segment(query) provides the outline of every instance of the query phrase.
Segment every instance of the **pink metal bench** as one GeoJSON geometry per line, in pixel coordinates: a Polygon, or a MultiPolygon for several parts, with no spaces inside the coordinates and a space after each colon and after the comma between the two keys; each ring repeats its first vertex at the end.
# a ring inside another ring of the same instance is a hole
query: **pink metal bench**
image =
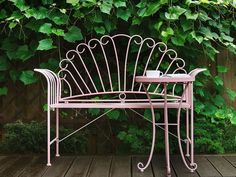
{"type": "MultiPolygon", "coordinates": [[[[192,171],[197,168],[193,158],[194,153],[193,130],[193,91],[191,87],[184,89],[187,83],[181,83],[182,93],[177,92],[176,88],[180,85],[177,78],[176,83],[170,85],[167,89],[166,105],[165,102],[163,85],[147,83],[146,88],[149,96],[142,87],[144,83],[136,81],[137,76],[145,76],[146,70],[161,70],[166,77],[170,74],[182,73],[187,74],[192,78],[190,85],[195,80],[195,76],[205,69],[195,69],[188,74],[185,69],[185,61],[177,56],[177,53],[172,49],[168,49],[166,45],[162,42],[156,42],[151,38],[143,38],[138,35],[129,36],[125,34],[118,34],[113,36],[106,35],[98,39],[92,39],[85,43],[81,43],[73,50],[69,50],[66,54],[66,58],[60,61],[60,71],[55,73],[47,69],[36,69],[34,70],[41,73],[46,77],[48,85],[48,94],[47,101],[48,105],[47,120],[47,143],[47,165],[51,166],[50,155],[50,147],[55,141],[56,145],[56,156],[59,156],[59,143],[88,125],[94,122],[109,112],[117,108],[126,108],[131,110],[152,123],[153,122],[141,115],[136,109],[150,108],[150,101],[153,108],[172,108],[179,109],[181,101],[181,108],[186,109],[186,138],[182,140],[186,145],[186,156],[191,155],[191,162],[189,166],[187,162],[183,156],[183,159],[186,165],[192,171]],[[110,108],[110,109],[77,130],[65,137],[59,139],[59,108],[110,108]],[[50,140],[50,112],[56,109],[56,137],[50,140]],[[189,122],[189,109],[191,113],[189,122]]],[[[142,171],[150,164],[151,154],[146,166],[142,165],[137,167],[142,171]]],[[[154,127],[157,126],[162,128],[163,123],[155,123],[154,127]]],[[[182,145],[180,145],[181,154],[183,154],[182,145]]]]}

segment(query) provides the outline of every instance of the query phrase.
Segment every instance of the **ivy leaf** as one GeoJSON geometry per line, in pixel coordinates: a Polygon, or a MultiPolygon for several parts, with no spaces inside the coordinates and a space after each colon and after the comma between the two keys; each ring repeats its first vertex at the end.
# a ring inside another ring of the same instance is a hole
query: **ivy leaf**
{"type": "Polygon", "coordinates": [[[142,16],[145,17],[155,14],[158,10],[159,11],[162,6],[163,5],[168,3],[168,0],[161,0],[159,1],[158,1],[148,4],[147,10],[146,8],[144,15],[142,16]]]}
{"type": "Polygon", "coordinates": [[[89,108],[88,111],[92,116],[97,116],[99,114],[100,110],[99,108],[89,108]]]}
{"type": "Polygon", "coordinates": [[[206,38],[208,38],[212,40],[220,38],[219,37],[217,33],[216,35],[216,33],[211,31],[209,27],[201,27],[199,31],[200,33],[204,34],[206,38]]]}
{"type": "Polygon", "coordinates": [[[186,18],[189,20],[196,20],[198,18],[198,14],[197,13],[193,13],[189,10],[188,9],[185,13],[186,18]]]}
{"type": "Polygon", "coordinates": [[[170,27],[169,26],[166,30],[161,32],[161,35],[166,38],[170,36],[174,35],[174,32],[172,28],[170,27]]]}
{"type": "Polygon", "coordinates": [[[126,7],[126,2],[121,0],[114,0],[114,6],[117,8],[122,7],[126,7]]]}
{"type": "Polygon", "coordinates": [[[43,21],[39,21],[32,18],[31,18],[29,22],[25,25],[25,27],[30,29],[36,32],[38,32],[39,28],[44,24],[43,21]]]}
{"type": "Polygon", "coordinates": [[[100,6],[101,13],[102,12],[110,15],[110,12],[112,8],[112,3],[109,1],[103,1],[101,5],[100,6]]]}
{"type": "Polygon", "coordinates": [[[227,87],[227,92],[228,96],[232,102],[233,101],[234,101],[236,96],[236,92],[228,88],[227,87]]]}
{"type": "Polygon", "coordinates": [[[202,21],[206,21],[211,20],[211,19],[205,11],[200,11],[198,14],[200,20],[202,21]]]}
{"type": "Polygon", "coordinates": [[[104,22],[105,26],[105,27],[108,32],[109,33],[117,27],[110,21],[111,20],[105,19],[105,24],[104,22]]]}
{"type": "Polygon", "coordinates": [[[179,16],[186,12],[186,9],[182,8],[179,6],[171,6],[173,7],[169,7],[168,12],[165,12],[165,17],[169,20],[175,20],[179,19],[179,16]]]}
{"type": "Polygon", "coordinates": [[[172,43],[176,45],[177,46],[184,46],[185,40],[184,36],[180,35],[176,35],[171,38],[172,43]]]}
{"type": "Polygon", "coordinates": [[[47,18],[48,14],[48,9],[47,9],[43,7],[39,7],[39,9],[34,8],[28,9],[25,11],[25,16],[28,18],[33,17],[38,20],[47,18]]]}
{"type": "Polygon", "coordinates": [[[221,119],[225,119],[226,118],[226,114],[225,110],[221,109],[217,109],[214,115],[215,115],[216,118],[221,119]]]}
{"type": "Polygon", "coordinates": [[[154,28],[158,31],[159,31],[163,23],[163,21],[160,21],[154,24],[154,28]]]}
{"type": "Polygon", "coordinates": [[[141,22],[141,18],[137,17],[134,17],[132,20],[132,25],[140,25],[142,21],[141,22]]]}
{"type": "Polygon", "coordinates": [[[69,42],[74,42],[80,40],[84,39],[83,38],[83,36],[81,32],[81,29],[75,26],[71,26],[68,31],[69,32],[65,33],[64,39],[69,42]]]}
{"type": "Polygon", "coordinates": [[[15,28],[17,24],[16,22],[12,22],[10,23],[9,23],[8,27],[11,29],[15,28]]]}
{"type": "Polygon", "coordinates": [[[68,23],[68,20],[69,18],[66,14],[62,13],[59,11],[53,10],[55,11],[50,12],[49,19],[53,21],[55,24],[60,25],[64,25],[68,23]]]}
{"type": "Polygon", "coordinates": [[[10,68],[10,64],[6,57],[2,56],[0,56],[0,71],[5,71],[9,69],[10,68]]]}
{"type": "Polygon", "coordinates": [[[48,111],[48,104],[43,104],[43,111],[46,112],[48,111]]]}
{"type": "Polygon", "coordinates": [[[218,64],[217,69],[217,71],[220,73],[226,73],[228,70],[228,68],[224,66],[219,66],[218,64]]]}
{"type": "Polygon", "coordinates": [[[143,15],[143,17],[145,17],[155,14],[161,7],[161,6],[160,2],[155,2],[157,3],[151,3],[148,7],[143,15]]]}
{"type": "Polygon", "coordinates": [[[97,34],[105,34],[105,28],[102,26],[98,27],[95,27],[94,30],[95,30],[97,34]]]}
{"type": "Polygon", "coordinates": [[[229,43],[227,46],[227,47],[229,50],[230,51],[236,55],[236,45],[232,43],[229,43]]]}
{"type": "Polygon", "coordinates": [[[22,71],[21,75],[20,76],[20,80],[25,84],[23,85],[27,85],[37,82],[37,78],[35,76],[33,71],[29,70],[25,71],[22,71]]]}
{"type": "Polygon", "coordinates": [[[6,87],[0,87],[0,96],[5,95],[7,95],[8,91],[8,88],[6,87]]]}
{"type": "Polygon", "coordinates": [[[53,46],[53,42],[51,38],[47,38],[49,39],[44,39],[39,41],[39,46],[38,44],[37,50],[49,50],[57,47],[55,46],[53,46]]]}
{"type": "Polygon", "coordinates": [[[220,33],[221,39],[222,39],[229,42],[233,42],[234,38],[232,38],[232,37],[227,35],[224,33],[220,33]]]}
{"type": "Polygon", "coordinates": [[[55,29],[54,27],[52,30],[52,33],[58,36],[65,36],[64,30],[60,29],[55,29]]]}
{"type": "Polygon", "coordinates": [[[25,5],[25,1],[23,0],[9,0],[14,3],[14,5],[22,11],[26,10],[30,7],[25,5]]]}
{"type": "Polygon", "coordinates": [[[74,6],[79,3],[79,0],[66,0],[66,3],[71,4],[74,6]]]}
{"type": "Polygon", "coordinates": [[[51,23],[44,23],[41,27],[40,25],[39,32],[47,34],[50,34],[52,31],[52,27],[51,29],[52,25],[51,23]]]}
{"type": "Polygon", "coordinates": [[[131,12],[127,10],[119,9],[117,11],[117,17],[123,19],[124,21],[128,21],[129,17],[131,16],[131,12]]]}
{"type": "Polygon", "coordinates": [[[190,34],[190,36],[194,39],[200,44],[201,44],[204,38],[202,36],[198,36],[195,31],[192,31],[190,34]]]}
{"type": "Polygon", "coordinates": [[[20,71],[15,70],[11,70],[10,73],[9,73],[11,78],[14,82],[19,79],[20,75],[21,75],[20,71]]]}
{"type": "Polygon", "coordinates": [[[146,8],[147,10],[146,6],[145,8],[140,9],[137,11],[137,15],[140,17],[144,17],[145,16],[146,8]]]}
{"type": "Polygon", "coordinates": [[[0,14],[0,19],[3,19],[7,17],[7,14],[5,9],[1,9],[0,14]]]}
{"type": "Polygon", "coordinates": [[[30,51],[28,47],[28,45],[21,45],[23,46],[19,46],[16,51],[15,55],[16,59],[21,59],[19,60],[25,61],[29,59],[29,58],[33,56],[33,52],[30,51]]]}
{"type": "Polygon", "coordinates": [[[215,76],[214,79],[215,84],[219,86],[223,86],[223,81],[221,77],[217,76],[215,76]]]}
{"type": "Polygon", "coordinates": [[[203,43],[206,48],[206,53],[210,58],[210,60],[211,58],[214,62],[216,54],[220,52],[214,48],[209,41],[204,41],[203,43]]]}
{"type": "Polygon", "coordinates": [[[108,113],[107,114],[108,118],[110,119],[117,120],[118,119],[120,115],[120,111],[118,110],[114,110],[108,113]]]}
{"type": "Polygon", "coordinates": [[[97,12],[95,13],[88,18],[92,21],[93,21],[97,23],[103,23],[104,22],[102,17],[102,13],[101,12],[97,12]]]}
{"type": "Polygon", "coordinates": [[[202,102],[196,101],[195,106],[195,111],[198,113],[202,112],[205,107],[205,106],[202,102]]]}
{"type": "Polygon", "coordinates": [[[191,21],[184,18],[183,17],[180,21],[181,26],[184,32],[188,30],[193,28],[192,22],[191,21]]]}
{"type": "Polygon", "coordinates": [[[236,20],[233,20],[231,23],[231,24],[236,30],[236,20]]]}
{"type": "Polygon", "coordinates": [[[220,95],[216,95],[214,99],[213,100],[218,107],[220,107],[224,105],[225,103],[224,98],[220,95]]]}
{"type": "Polygon", "coordinates": [[[233,114],[235,115],[231,117],[230,120],[231,124],[236,125],[236,114],[233,114]]]}

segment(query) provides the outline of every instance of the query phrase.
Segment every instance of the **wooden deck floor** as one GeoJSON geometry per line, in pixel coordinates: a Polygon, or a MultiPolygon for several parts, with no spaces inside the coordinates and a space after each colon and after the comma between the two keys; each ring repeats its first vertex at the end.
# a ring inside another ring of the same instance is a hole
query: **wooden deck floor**
{"type": "MultiPolygon", "coordinates": [[[[155,156],[152,161],[151,166],[142,173],[138,171],[136,165],[141,160],[145,162],[147,159],[143,156],[63,156],[54,159],[52,167],[47,167],[45,164],[46,156],[26,156],[13,155],[9,156],[0,156],[0,177],[165,177],[165,163],[164,156],[155,156]]],[[[190,173],[183,164],[179,156],[172,156],[171,160],[172,170],[172,177],[236,177],[236,155],[217,156],[197,155],[195,160],[198,164],[198,170],[194,173],[190,173]]]]}

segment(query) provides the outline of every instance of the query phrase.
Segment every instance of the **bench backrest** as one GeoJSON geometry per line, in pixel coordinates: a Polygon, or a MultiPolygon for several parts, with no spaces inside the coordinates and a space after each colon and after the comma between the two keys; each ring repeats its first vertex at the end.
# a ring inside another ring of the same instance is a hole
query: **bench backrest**
{"type": "MultiPolygon", "coordinates": [[[[137,35],[130,36],[125,34],[116,34],[118,35],[110,36],[106,35],[101,37],[100,39],[92,39],[85,43],[81,43],[73,50],[69,50],[66,54],[66,58],[60,62],[60,70],[58,74],[61,80],[63,87],[67,88],[68,92],[65,98],[74,98],[86,96],[95,96],[101,94],[111,94],[144,93],[141,83],[135,83],[135,76],[145,75],[147,70],[161,70],[164,74],[179,73],[186,73],[185,66],[185,61],[177,56],[177,53],[172,49],[168,49],[166,44],[162,42],[156,42],[151,38],[142,38],[141,36],[137,35]]],[[[157,94],[163,92],[159,85],[153,87],[149,85],[148,89],[150,93],[157,94]]]]}

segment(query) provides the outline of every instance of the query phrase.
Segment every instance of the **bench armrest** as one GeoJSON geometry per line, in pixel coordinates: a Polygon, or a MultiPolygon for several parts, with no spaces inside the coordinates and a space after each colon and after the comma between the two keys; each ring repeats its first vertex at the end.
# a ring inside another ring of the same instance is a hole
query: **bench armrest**
{"type": "Polygon", "coordinates": [[[193,69],[193,70],[189,72],[189,75],[195,78],[196,76],[197,75],[202,72],[208,70],[205,68],[195,68],[197,69],[193,69]]]}
{"type": "Polygon", "coordinates": [[[48,94],[47,101],[48,105],[54,104],[58,103],[58,101],[61,95],[60,96],[61,90],[61,83],[59,78],[53,71],[46,69],[34,69],[35,72],[39,72],[39,73],[43,74],[47,81],[47,88],[48,94]]]}

